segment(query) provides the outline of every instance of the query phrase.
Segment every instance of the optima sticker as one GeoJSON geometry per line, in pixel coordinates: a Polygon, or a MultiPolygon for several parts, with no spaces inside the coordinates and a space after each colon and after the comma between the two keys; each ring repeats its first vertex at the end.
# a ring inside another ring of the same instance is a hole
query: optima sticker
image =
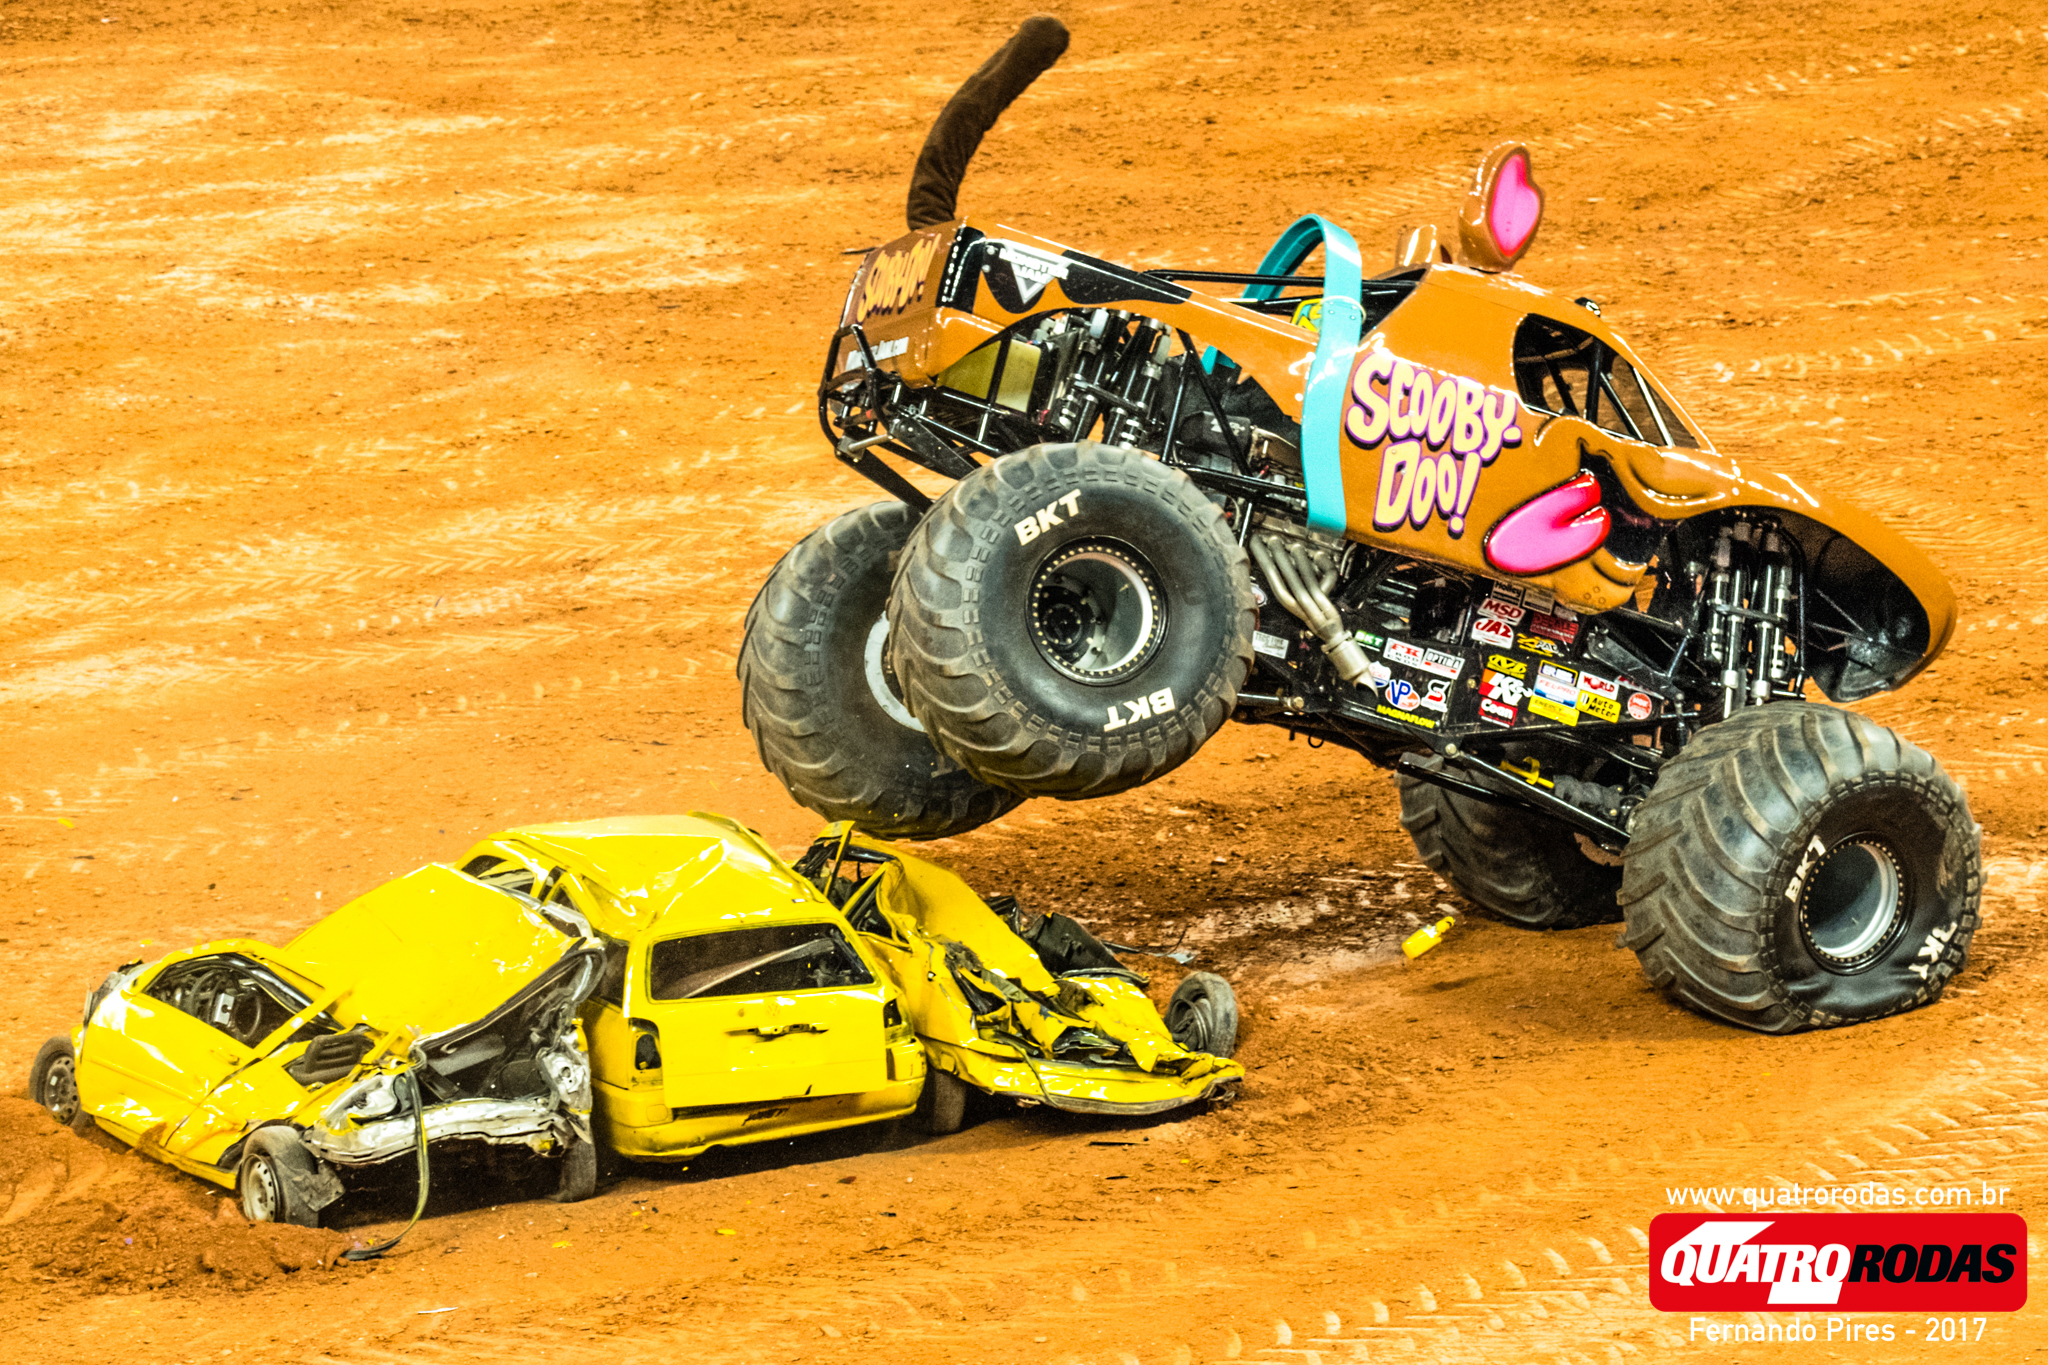
{"type": "Polygon", "coordinates": [[[1348,439],[1357,447],[1381,452],[1373,515],[1374,529],[1391,532],[1406,524],[1419,531],[1440,515],[1451,538],[1461,537],[1480,475],[1504,449],[1522,444],[1521,403],[1516,395],[1400,358],[1383,349],[1368,353],[1354,369],[1344,425],[1348,439]]]}
{"type": "Polygon", "coordinates": [[[1397,639],[1387,639],[1383,651],[1384,657],[1395,663],[1435,674],[1453,681],[1461,675],[1464,661],[1461,657],[1438,650],[1421,648],[1397,639]]]}

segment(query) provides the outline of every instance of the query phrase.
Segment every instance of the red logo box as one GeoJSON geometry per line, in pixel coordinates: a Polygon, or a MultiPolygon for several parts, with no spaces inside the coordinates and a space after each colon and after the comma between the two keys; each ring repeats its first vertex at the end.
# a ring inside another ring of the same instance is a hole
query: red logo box
{"type": "Polygon", "coordinates": [[[2012,1312],[2026,1304],[2026,1225],[2021,1215],[2006,1213],[1916,1214],[1906,1213],[1768,1215],[1663,1214],[1651,1221],[1649,1278],[1651,1304],[1667,1312],[2012,1312]]]}

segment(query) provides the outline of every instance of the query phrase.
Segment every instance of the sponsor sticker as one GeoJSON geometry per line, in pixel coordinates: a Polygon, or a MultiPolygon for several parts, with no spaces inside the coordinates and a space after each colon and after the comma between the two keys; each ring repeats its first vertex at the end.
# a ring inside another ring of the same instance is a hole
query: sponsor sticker
{"type": "Polygon", "coordinates": [[[1447,680],[1439,679],[1430,682],[1426,692],[1418,698],[1418,706],[1441,713],[1447,712],[1448,701],[1447,690],[1450,684],[1447,680]]]}
{"type": "Polygon", "coordinates": [[[1528,701],[1528,708],[1531,714],[1541,716],[1566,725],[1577,726],[1579,715],[1573,707],[1562,705],[1543,696],[1531,696],[1528,701]]]}
{"type": "Polygon", "coordinates": [[[1579,627],[1575,619],[1567,619],[1563,616],[1536,612],[1529,617],[1526,627],[1530,632],[1562,644],[1570,644],[1575,640],[1579,627]]]}
{"type": "Polygon", "coordinates": [[[1523,587],[1521,601],[1534,611],[1548,613],[1552,611],[1555,605],[1555,597],[1550,591],[1532,587],[1523,587]]]}
{"type": "Polygon", "coordinates": [[[1515,648],[1524,652],[1533,653],[1555,657],[1558,652],[1558,645],[1548,639],[1525,633],[1518,633],[1516,637],[1515,648]]]}
{"type": "Polygon", "coordinates": [[[1289,642],[1284,637],[1261,631],[1255,630],[1252,639],[1254,652],[1285,660],[1289,652],[1289,642]]]}
{"type": "Polygon", "coordinates": [[[1580,711],[1597,719],[1611,723],[1618,721],[1620,714],[1620,704],[1613,700],[1593,694],[1581,692],[1577,699],[1577,706],[1580,711]]]}
{"type": "Polygon", "coordinates": [[[1653,714],[1654,704],[1652,698],[1645,693],[1634,693],[1628,698],[1627,711],[1631,719],[1639,721],[1647,719],[1653,714]]]}
{"type": "Polygon", "coordinates": [[[1495,595],[1482,600],[1477,609],[1481,616],[1505,622],[1511,625],[1520,623],[1527,613],[1525,608],[1516,600],[1511,600],[1495,595]]]}
{"type": "Polygon", "coordinates": [[[1363,631],[1358,631],[1353,633],[1355,641],[1368,651],[1380,650],[1384,647],[1385,638],[1377,634],[1363,631]]]}
{"type": "Polygon", "coordinates": [[[1510,727],[1514,725],[1517,714],[1515,706],[1490,697],[1481,697],[1479,711],[1482,719],[1499,726],[1510,727]]]}
{"type": "Polygon", "coordinates": [[[1518,678],[1527,678],[1527,663],[1498,653],[1489,655],[1486,664],[1487,668],[1518,678]]]}
{"type": "Polygon", "coordinates": [[[1664,1213],[1651,1219],[1648,1286],[1652,1305],[1664,1312],[2012,1312],[2025,1305],[2028,1238],[2024,1218],[2012,1213],[1795,1213],[1773,1218],[1664,1213]]]}
{"type": "Polygon", "coordinates": [[[1554,664],[1542,663],[1539,667],[1534,689],[1539,695],[1567,705],[1576,705],[1579,692],[1578,675],[1572,670],[1554,664]]]}
{"type": "Polygon", "coordinates": [[[1482,674],[1480,689],[1483,697],[1497,700],[1512,709],[1520,704],[1528,696],[1528,688],[1525,682],[1518,678],[1488,670],[1482,674]]]}
{"type": "Polygon", "coordinates": [[[1376,707],[1378,713],[1388,718],[1425,728],[1436,729],[1437,722],[1431,718],[1399,710],[1383,704],[1376,707]]]}
{"type": "Polygon", "coordinates": [[[1460,656],[1433,649],[1422,648],[1400,640],[1389,638],[1383,648],[1384,657],[1395,663],[1429,672],[1454,681],[1462,671],[1464,659],[1460,656]]]}
{"type": "Polygon", "coordinates": [[[1470,632],[1471,638],[1478,642],[1500,648],[1512,648],[1516,631],[1508,621],[1482,615],[1474,620],[1470,632]]]}
{"type": "Polygon", "coordinates": [[[1619,684],[1615,681],[1598,677],[1589,673],[1581,673],[1579,677],[1579,686],[1581,691],[1588,692],[1612,700],[1619,700],[1619,684]]]}

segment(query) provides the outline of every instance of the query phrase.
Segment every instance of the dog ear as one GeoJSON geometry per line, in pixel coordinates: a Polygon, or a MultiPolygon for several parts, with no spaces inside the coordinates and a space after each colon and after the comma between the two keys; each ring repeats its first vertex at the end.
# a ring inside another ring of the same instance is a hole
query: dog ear
{"type": "Polygon", "coordinates": [[[1478,269],[1495,272],[1510,271],[1534,241],[1544,208],[1544,193],[1533,179],[1527,147],[1519,143],[1504,143],[1492,149],[1481,164],[1458,220],[1462,261],[1478,269]]]}
{"type": "Polygon", "coordinates": [[[1059,19],[1049,15],[1036,15],[1024,21],[1013,36],[962,85],[937,118],[922,148],[913,173],[905,216],[912,231],[954,218],[957,194],[968,165],[984,136],[1002,114],[1040,74],[1056,62],[1069,46],[1069,31],[1059,19]]]}

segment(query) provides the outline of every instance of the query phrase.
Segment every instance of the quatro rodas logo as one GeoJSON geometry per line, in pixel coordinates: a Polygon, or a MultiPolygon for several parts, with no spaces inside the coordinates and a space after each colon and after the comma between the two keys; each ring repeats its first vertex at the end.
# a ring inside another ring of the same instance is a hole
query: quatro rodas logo
{"type": "Polygon", "coordinates": [[[2026,1303],[2026,1226],[2022,1217],[2008,1213],[1952,1214],[1861,1213],[1857,1214],[1799,1214],[1768,1218],[1666,1213],[1652,1219],[1650,1245],[1650,1298],[1656,1309],[1669,1312],[1841,1311],[1880,1312],[2011,1312],[2026,1303]]]}

